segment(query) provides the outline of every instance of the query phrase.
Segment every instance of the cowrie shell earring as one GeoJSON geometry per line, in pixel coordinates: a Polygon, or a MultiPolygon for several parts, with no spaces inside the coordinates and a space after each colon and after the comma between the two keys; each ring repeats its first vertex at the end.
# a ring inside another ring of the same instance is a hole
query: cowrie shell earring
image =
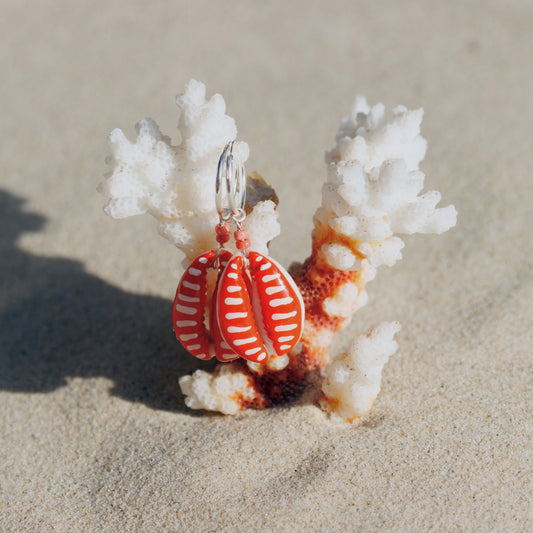
{"type": "Polygon", "coordinates": [[[241,357],[253,362],[264,363],[273,355],[280,356],[290,351],[300,339],[304,322],[304,304],[298,288],[286,270],[273,259],[250,249],[250,241],[242,223],[246,216],[244,208],[246,193],[244,166],[236,164],[233,154],[233,142],[226,144],[219,161],[216,179],[216,205],[220,220],[215,229],[219,249],[206,252],[195,259],[185,271],[178,285],[173,307],[173,323],[176,336],[188,352],[201,359],[209,359],[216,356],[219,361],[226,362],[241,357]],[[207,274],[209,269],[218,269],[218,276],[211,301],[207,302],[207,274]],[[223,247],[230,239],[230,222],[237,226],[233,234],[238,252],[233,255],[223,247]],[[205,323],[206,307],[209,308],[209,330],[205,323]]]}

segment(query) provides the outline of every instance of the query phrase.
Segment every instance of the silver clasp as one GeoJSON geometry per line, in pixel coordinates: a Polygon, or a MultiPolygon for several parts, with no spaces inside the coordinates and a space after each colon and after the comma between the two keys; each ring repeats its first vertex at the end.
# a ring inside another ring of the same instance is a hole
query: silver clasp
{"type": "Polygon", "coordinates": [[[219,159],[216,180],[216,208],[221,221],[227,222],[232,220],[239,226],[246,216],[245,210],[246,192],[246,178],[243,164],[237,162],[233,154],[233,149],[235,141],[230,141],[225,147],[219,159]]]}

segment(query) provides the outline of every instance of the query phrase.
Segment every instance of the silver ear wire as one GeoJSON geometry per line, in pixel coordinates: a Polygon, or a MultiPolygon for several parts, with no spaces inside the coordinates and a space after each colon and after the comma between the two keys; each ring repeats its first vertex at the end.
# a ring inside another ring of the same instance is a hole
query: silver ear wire
{"type": "Polygon", "coordinates": [[[246,183],[246,177],[243,165],[236,162],[233,153],[234,141],[227,143],[219,159],[216,180],[216,208],[222,222],[232,220],[239,225],[245,219],[246,183]]]}

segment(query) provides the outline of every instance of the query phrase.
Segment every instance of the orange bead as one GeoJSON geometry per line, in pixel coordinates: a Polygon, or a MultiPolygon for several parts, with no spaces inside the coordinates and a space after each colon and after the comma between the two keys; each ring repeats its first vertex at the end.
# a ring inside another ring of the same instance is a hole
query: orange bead
{"type": "Polygon", "coordinates": [[[218,243],[223,244],[229,241],[230,237],[230,235],[221,233],[216,235],[216,239],[218,243]]]}
{"type": "Polygon", "coordinates": [[[248,239],[248,233],[246,230],[242,229],[240,230],[236,230],[234,233],[234,237],[236,241],[240,241],[248,239]]]}
{"type": "Polygon", "coordinates": [[[218,243],[223,244],[229,241],[230,237],[230,228],[228,223],[224,223],[222,224],[218,224],[215,228],[216,235],[216,239],[218,243]]]}
{"type": "Polygon", "coordinates": [[[215,228],[216,233],[217,235],[221,235],[224,234],[229,235],[230,231],[230,229],[229,224],[225,223],[221,224],[218,224],[215,228]]]}
{"type": "Polygon", "coordinates": [[[250,243],[249,239],[244,239],[242,240],[237,240],[236,243],[236,248],[239,250],[245,250],[250,247],[250,243]]]}

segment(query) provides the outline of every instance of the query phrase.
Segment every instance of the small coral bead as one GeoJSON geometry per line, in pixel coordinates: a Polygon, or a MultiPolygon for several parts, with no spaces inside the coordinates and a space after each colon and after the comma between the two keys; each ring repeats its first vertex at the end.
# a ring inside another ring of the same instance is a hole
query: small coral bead
{"type": "Polygon", "coordinates": [[[216,239],[218,243],[223,244],[229,241],[230,237],[230,229],[229,224],[225,223],[216,226],[215,229],[216,235],[216,239]]]}
{"type": "Polygon", "coordinates": [[[246,230],[241,229],[234,232],[234,237],[236,242],[236,246],[238,250],[245,250],[250,247],[250,241],[248,238],[248,234],[246,230]]]}
{"type": "Polygon", "coordinates": [[[236,246],[238,250],[245,250],[250,247],[250,243],[251,244],[249,239],[245,239],[241,240],[237,240],[236,242],[236,246]]]}
{"type": "Polygon", "coordinates": [[[234,233],[234,237],[236,241],[244,240],[248,238],[248,234],[246,230],[242,229],[238,230],[237,229],[234,233]]]}
{"type": "Polygon", "coordinates": [[[215,230],[217,235],[219,235],[224,234],[229,235],[230,231],[230,228],[228,223],[224,223],[216,225],[215,230]]]}
{"type": "Polygon", "coordinates": [[[221,244],[223,244],[229,241],[230,237],[229,234],[218,234],[216,237],[217,242],[221,244]]]}

